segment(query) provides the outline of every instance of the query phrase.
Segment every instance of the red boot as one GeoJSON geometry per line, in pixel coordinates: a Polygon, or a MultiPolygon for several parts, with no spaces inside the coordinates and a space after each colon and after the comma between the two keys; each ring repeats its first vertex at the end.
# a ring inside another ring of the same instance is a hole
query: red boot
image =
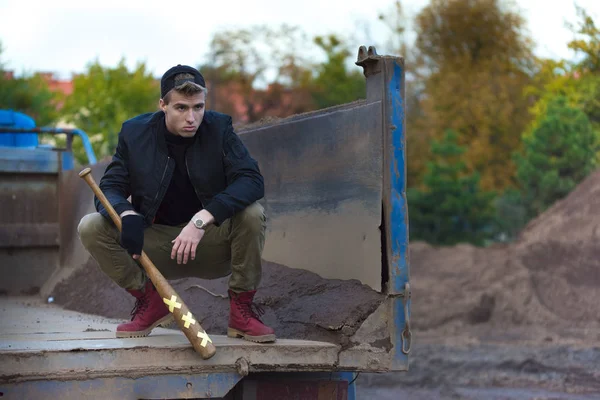
{"type": "Polygon", "coordinates": [[[148,280],[143,290],[126,290],[137,299],[134,309],[132,311],[132,318],[130,322],[118,325],[116,335],[117,338],[122,338],[143,337],[148,336],[153,329],[160,325],[165,326],[169,324],[173,321],[173,317],[164,303],[162,298],[158,293],[150,280],[148,280]]]}
{"type": "Polygon", "coordinates": [[[234,338],[242,337],[247,340],[260,343],[273,342],[276,340],[273,329],[263,324],[259,317],[265,312],[260,307],[252,303],[256,291],[250,291],[237,294],[229,289],[230,305],[230,312],[229,325],[227,335],[234,338]]]}

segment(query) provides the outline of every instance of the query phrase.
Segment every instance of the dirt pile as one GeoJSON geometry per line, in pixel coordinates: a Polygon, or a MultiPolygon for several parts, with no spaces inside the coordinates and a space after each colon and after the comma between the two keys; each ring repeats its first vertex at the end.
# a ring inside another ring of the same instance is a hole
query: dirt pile
{"type": "MultiPolygon", "coordinates": [[[[361,324],[379,305],[385,297],[355,280],[344,281],[324,279],[313,273],[268,262],[263,262],[263,279],[260,289],[257,293],[256,302],[265,309],[264,321],[275,329],[279,338],[289,338],[325,341],[345,345],[361,324]]],[[[59,283],[54,289],[52,295],[57,303],[68,309],[107,317],[128,319],[130,311],[134,304],[134,299],[101,272],[94,260],[90,258],[89,262],[68,278],[59,283]]],[[[226,334],[229,311],[229,301],[227,297],[227,278],[215,280],[204,280],[196,278],[185,278],[170,282],[206,330],[214,334],[226,334]]]]}
{"type": "Polygon", "coordinates": [[[416,329],[424,331],[435,330],[450,334],[482,324],[491,329],[503,329],[511,327],[543,326],[549,328],[565,328],[569,327],[590,328],[600,326],[600,248],[599,238],[600,220],[600,170],[581,183],[573,192],[530,223],[521,234],[518,241],[509,245],[499,245],[484,249],[466,245],[443,248],[437,248],[421,243],[411,243],[411,274],[413,290],[413,318],[416,329]]]}

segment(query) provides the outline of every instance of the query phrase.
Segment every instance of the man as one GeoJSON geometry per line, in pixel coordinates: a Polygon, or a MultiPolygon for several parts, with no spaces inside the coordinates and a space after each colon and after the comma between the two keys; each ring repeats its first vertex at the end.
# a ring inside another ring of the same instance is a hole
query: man
{"type": "Polygon", "coordinates": [[[166,71],[161,80],[160,111],[141,115],[125,122],[119,135],[116,151],[99,185],[115,210],[122,217],[122,233],[118,232],[101,203],[95,198],[96,213],[89,214],[81,220],[78,230],[82,243],[106,274],[137,299],[131,321],[117,326],[117,337],[146,337],[156,326],[169,324],[173,319],[161,297],[136,261],[144,250],[168,280],[192,276],[209,279],[230,275],[229,284],[230,310],[228,336],[259,342],[275,341],[274,330],[262,323],[252,303],[261,275],[261,258],[265,236],[266,219],[263,208],[257,201],[264,196],[264,183],[258,165],[234,131],[230,117],[213,111],[205,111],[206,86],[203,76],[193,67],[178,65],[166,71]]]}

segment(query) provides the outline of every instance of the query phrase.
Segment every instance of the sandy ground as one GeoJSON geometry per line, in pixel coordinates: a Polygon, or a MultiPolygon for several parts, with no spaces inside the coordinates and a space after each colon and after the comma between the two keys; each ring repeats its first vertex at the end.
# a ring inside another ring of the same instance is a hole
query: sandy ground
{"type": "MultiPolygon", "coordinates": [[[[360,398],[389,400],[396,399],[520,399],[554,400],[559,399],[600,399],[600,348],[581,341],[571,339],[558,339],[541,343],[533,337],[530,341],[505,338],[504,341],[482,341],[475,338],[466,341],[464,337],[428,337],[422,334],[413,347],[410,368],[408,373],[363,374],[358,377],[357,386],[360,398]]],[[[519,338],[523,332],[504,332],[519,338]]]]}

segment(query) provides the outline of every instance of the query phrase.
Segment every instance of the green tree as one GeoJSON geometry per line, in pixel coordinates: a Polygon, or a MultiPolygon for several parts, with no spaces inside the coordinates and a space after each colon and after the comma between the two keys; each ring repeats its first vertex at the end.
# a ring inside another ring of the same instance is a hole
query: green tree
{"type": "MultiPolygon", "coordinates": [[[[145,63],[141,63],[132,71],[128,70],[123,58],[115,68],[102,66],[98,61],[89,64],[85,73],[75,76],[73,80],[73,94],[67,98],[64,109],[66,119],[90,135],[94,150],[99,158],[112,154],[117,143],[117,138],[123,122],[139,114],[156,111],[160,94],[158,82],[146,68],[145,63]]],[[[79,141],[74,142],[74,153],[79,161],[85,160],[81,147],[76,145],[79,141]]]]}
{"type": "Polygon", "coordinates": [[[527,210],[524,204],[522,193],[516,188],[509,188],[494,200],[494,207],[496,211],[495,231],[494,240],[501,242],[510,242],[516,239],[523,228],[529,220],[527,210]]]}
{"type": "Polygon", "coordinates": [[[46,82],[40,74],[26,75],[19,77],[13,77],[6,71],[4,62],[2,58],[2,45],[0,42],[0,104],[3,109],[11,109],[31,116],[36,122],[36,126],[44,126],[49,125],[56,121],[58,116],[57,105],[60,96],[50,91],[46,82]]]}
{"type": "Polygon", "coordinates": [[[431,149],[433,156],[433,161],[429,162],[423,181],[423,189],[412,188],[407,191],[407,196],[410,212],[410,231],[411,239],[423,240],[433,244],[444,245],[451,245],[462,242],[468,242],[477,245],[483,245],[487,239],[491,239],[494,232],[494,217],[493,200],[495,196],[494,192],[482,191],[480,187],[480,178],[478,173],[468,173],[466,165],[462,160],[466,148],[457,145],[458,135],[452,131],[447,131],[442,140],[432,142],[431,149]]]}
{"type": "Polygon", "coordinates": [[[523,152],[515,154],[518,181],[522,190],[523,198],[529,217],[534,217],[545,210],[556,201],[564,197],[597,166],[597,153],[600,148],[597,134],[594,130],[587,116],[581,109],[569,105],[566,97],[560,96],[548,102],[546,113],[532,133],[523,137],[524,146],[523,152]]]}
{"type": "Polygon", "coordinates": [[[354,101],[366,97],[366,85],[364,77],[360,70],[356,69],[351,72],[347,66],[346,63],[351,54],[342,41],[335,35],[330,35],[326,37],[317,36],[314,41],[325,53],[327,57],[327,61],[316,66],[316,73],[314,78],[310,84],[312,96],[318,108],[324,108],[354,101]]]}
{"type": "MultiPolygon", "coordinates": [[[[520,147],[521,135],[531,118],[528,109],[528,99],[523,96],[523,90],[529,84],[535,67],[532,42],[525,32],[525,19],[504,0],[434,0],[418,14],[416,20],[418,63],[425,74],[424,90],[421,105],[424,114],[415,128],[426,141],[442,136],[446,128],[454,129],[458,135],[459,144],[468,146],[464,158],[469,170],[481,172],[481,188],[500,191],[515,184],[515,168],[510,154],[520,147]]],[[[427,153],[420,156],[428,158],[427,153]]]]}

